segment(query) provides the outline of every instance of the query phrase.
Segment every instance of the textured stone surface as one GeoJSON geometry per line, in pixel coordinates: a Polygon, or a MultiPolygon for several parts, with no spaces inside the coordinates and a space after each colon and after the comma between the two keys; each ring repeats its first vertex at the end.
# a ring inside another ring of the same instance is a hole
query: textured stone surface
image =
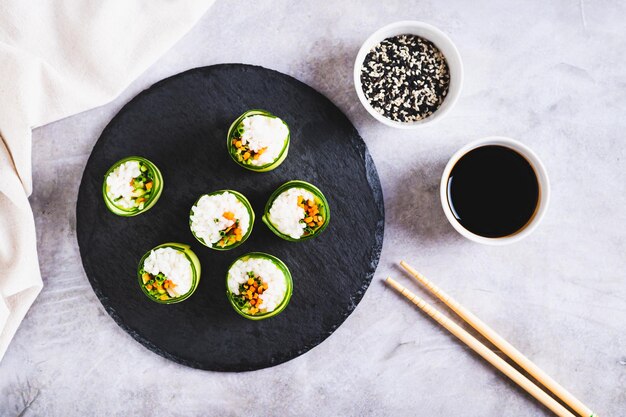
{"type": "Polygon", "coordinates": [[[626,28],[623,24],[626,7],[623,2],[534,1],[515,3],[448,1],[405,2],[393,1],[342,2],[317,7],[299,2],[217,2],[196,28],[112,103],[34,131],[34,205],[45,286],[0,365],[0,415],[14,416],[35,399],[23,416],[146,415],[186,415],[245,416],[254,415],[376,416],[405,415],[507,417],[552,415],[439,327],[379,282],[389,274],[431,299],[395,267],[403,257],[474,312],[601,415],[621,417],[626,409],[626,255],[625,109],[626,28]],[[332,336],[308,353],[277,367],[245,374],[221,374],[190,369],[163,359],[138,344],[110,319],[92,291],[82,269],[75,237],[74,209],[80,177],[90,151],[105,125],[128,100],[156,81],[189,68],[222,62],[243,62],[261,65],[292,75],[324,93],[348,115],[366,141],[381,177],[386,209],[385,241],[379,267],[372,283],[356,310],[332,336]],[[462,239],[446,221],[439,204],[438,185],[444,165],[455,150],[471,140],[493,134],[509,135],[531,146],[545,162],[552,184],[552,201],[544,221],[532,236],[516,244],[498,248],[481,246],[462,239]],[[465,84],[458,104],[441,123],[416,131],[397,131],[378,124],[359,104],[352,83],[352,62],[362,41],[381,25],[406,18],[427,21],[446,31],[459,47],[465,66],[465,84]]]}
{"type": "Polygon", "coordinates": [[[120,111],[107,127],[94,148],[85,170],[77,203],[77,236],[86,273],[96,293],[111,316],[136,339],[154,352],[188,366],[215,371],[247,371],[273,366],[305,353],[329,336],[355,308],[370,283],[380,256],[384,225],[383,198],[377,173],[361,138],[345,115],[325,97],[292,77],[257,66],[224,64],[194,69],[162,81],[139,95],[120,111]],[[225,273],[235,259],[251,251],[271,253],[286,263],[293,276],[293,295],[285,311],[273,318],[261,321],[246,320],[236,313],[226,298],[225,273]],[[211,250],[196,241],[189,229],[189,210],[201,194],[225,189],[234,189],[246,195],[257,215],[254,229],[249,239],[239,247],[226,252],[211,250]],[[169,241],[190,244],[203,266],[197,291],[187,300],[177,305],[161,305],[147,300],[137,284],[136,271],[138,260],[151,248],[169,241]],[[260,221],[266,202],[277,187],[293,179],[306,180],[320,188],[328,200],[331,214],[329,226],[316,238],[300,242],[288,242],[275,235],[260,221]],[[291,137],[289,156],[278,168],[266,173],[251,172],[234,163],[226,149],[227,130],[232,122],[248,109],[265,109],[279,116],[289,125],[291,137]],[[116,161],[134,154],[144,156],[157,165],[163,174],[164,188],[161,198],[150,211],[129,219],[110,214],[102,201],[102,174],[116,161]]]}

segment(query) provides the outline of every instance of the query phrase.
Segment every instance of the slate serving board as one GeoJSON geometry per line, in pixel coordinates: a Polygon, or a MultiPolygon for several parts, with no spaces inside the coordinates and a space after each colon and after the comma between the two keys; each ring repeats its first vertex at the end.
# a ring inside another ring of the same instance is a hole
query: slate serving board
{"type": "Polygon", "coordinates": [[[131,100],[110,122],[95,145],[84,172],[77,201],[77,236],[84,268],[92,287],[108,313],[130,335],[153,352],[184,365],[214,371],[247,371],[273,366],[301,355],[327,338],[352,312],[368,287],[377,266],[383,241],[384,215],[383,199],[377,172],[363,140],[345,115],[323,95],[292,77],[265,68],[240,64],[225,64],[194,69],[160,81],[131,100]],[[233,310],[226,297],[225,273],[236,257],[252,251],[268,252],[282,259],[292,271],[294,287],[291,303],[278,316],[255,322],[244,319],[233,310]],[[317,185],[327,197],[331,211],[330,225],[318,238],[296,243],[284,241],[273,234],[260,220],[267,199],[275,188],[290,179],[301,179],[317,185]],[[291,128],[291,143],[288,157],[280,167],[268,173],[250,172],[236,165],[226,151],[226,134],[231,122],[247,109],[263,108],[283,118],[291,128]],[[253,232],[244,244],[230,251],[219,252],[208,249],[195,240],[189,229],[188,218],[190,208],[199,195],[219,189],[234,189],[248,196],[256,215],[253,232]],[[202,275],[196,292],[186,301],[172,305],[160,305],[149,300],[140,290],[136,275],[137,263],[145,252],[166,241],[190,244],[202,263],[202,275]],[[156,205],[146,213],[130,218],[118,217],[106,210],[101,193],[103,175],[114,162],[129,155],[145,156],[161,169],[164,179],[163,193],[156,205]]]}

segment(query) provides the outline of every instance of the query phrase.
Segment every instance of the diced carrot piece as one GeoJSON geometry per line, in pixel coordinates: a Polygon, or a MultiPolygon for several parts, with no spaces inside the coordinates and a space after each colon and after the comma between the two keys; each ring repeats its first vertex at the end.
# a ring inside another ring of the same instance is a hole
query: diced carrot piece
{"type": "Polygon", "coordinates": [[[265,282],[264,281],[262,285],[265,290],[269,289],[268,288],[268,284],[265,282]]]}
{"type": "Polygon", "coordinates": [[[259,287],[258,289],[258,293],[261,294],[262,294],[264,290],[263,287],[259,287]]]}
{"type": "Polygon", "coordinates": [[[314,201],[312,200],[308,200],[307,204],[309,207],[313,207],[314,203],[314,201]]]}
{"type": "Polygon", "coordinates": [[[163,287],[167,289],[168,287],[169,289],[169,282],[166,281],[163,285],[163,287]]]}
{"type": "Polygon", "coordinates": [[[314,219],[311,217],[307,217],[303,220],[307,223],[309,223],[314,219]]]}
{"type": "Polygon", "coordinates": [[[167,300],[169,299],[168,295],[163,294],[163,295],[160,296],[160,300],[167,300]]]}
{"type": "Polygon", "coordinates": [[[249,302],[250,304],[254,306],[256,303],[257,302],[253,299],[252,298],[249,302]]]}
{"type": "Polygon", "coordinates": [[[149,182],[145,184],[145,186],[148,191],[152,189],[153,185],[153,182],[149,182]]]}
{"type": "Polygon", "coordinates": [[[267,147],[260,149],[257,153],[258,155],[262,155],[267,149],[267,147]]]}
{"type": "Polygon", "coordinates": [[[303,196],[299,195],[297,198],[298,205],[299,203],[300,205],[303,201],[303,196]]]}
{"type": "Polygon", "coordinates": [[[136,202],[139,203],[146,201],[146,199],[142,197],[138,198],[137,198],[136,202]]]}
{"type": "Polygon", "coordinates": [[[146,284],[146,288],[148,291],[152,290],[152,286],[153,285],[149,284],[147,286],[146,284]]]}
{"type": "Polygon", "coordinates": [[[254,279],[253,278],[249,278],[247,282],[249,284],[247,285],[252,285],[254,283],[254,279]]]}
{"type": "Polygon", "coordinates": [[[229,220],[233,220],[235,216],[234,217],[234,213],[230,212],[224,212],[223,215],[223,217],[229,220]]]}
{"type": "Polygon", "coordinates": [[[248,160],[249,159],[251,155],[250,152],[245,152],[243,155],[243,159],[246,160],[248,160]]]}
{"type": "Polygon", "coordinates": [[[236,140],[235,142],[235,146],[238,148],[241,148],[242,147],[242,143],[241,140],[236,140]]]}
{"type": "Polygon", "coordinates": [[[258,160],[260,156],[261,155],[257,153],[257,155],[256,153],[253,157],[253,160],[258,160]]]}
{"type": "Polygon", "coordinates": [[[315,225],[315,223],[311,222],[306,224],[309,226],[312,227],[316,226],[315,225]]]}
{"type": "Polygon", "coordinates": [[[322,221],[318,221],[317,224],[317,226],[320,226],[324,224],[324,222],[322,221]]]}

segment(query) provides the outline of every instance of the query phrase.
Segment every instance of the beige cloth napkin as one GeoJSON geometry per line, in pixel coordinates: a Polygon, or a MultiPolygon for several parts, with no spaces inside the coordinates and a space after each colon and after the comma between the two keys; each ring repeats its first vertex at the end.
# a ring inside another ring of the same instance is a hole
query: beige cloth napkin
{"type": "Polygon", "coordinates": [[[0,5],[0,302],[0,360],[4,354],[21,321],[42,288],[36,249],[36,239],[33,215],[27,198],[31,191],[31,129],[110,101],[191,28],[214,0],[55,0],[40,2],[17,0],[1,0],[0,5]]]}

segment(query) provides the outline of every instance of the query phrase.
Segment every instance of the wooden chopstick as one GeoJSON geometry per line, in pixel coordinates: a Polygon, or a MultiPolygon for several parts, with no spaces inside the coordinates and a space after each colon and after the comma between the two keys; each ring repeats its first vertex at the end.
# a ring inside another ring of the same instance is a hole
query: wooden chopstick
{"type": "Polygon", "coordinates": [[[573,414],[518,371],[458,325],[420,298],[391,278],[387,278],[386,282],[390,285],[463,342],[478,354],[535,398],[560,417],[575,417],[573,414]]]}
{"type": "Polygon", "coordinates": [[[472,313],[447,294],[425,277],[405,262],[401,260],[400,264],[406,271],[470,325],[498,348],[523,369],[531,375],[557,397],[581,416],[586,417],[598,417],[593,411],[570,393],[497,333],[472,313]]]}

